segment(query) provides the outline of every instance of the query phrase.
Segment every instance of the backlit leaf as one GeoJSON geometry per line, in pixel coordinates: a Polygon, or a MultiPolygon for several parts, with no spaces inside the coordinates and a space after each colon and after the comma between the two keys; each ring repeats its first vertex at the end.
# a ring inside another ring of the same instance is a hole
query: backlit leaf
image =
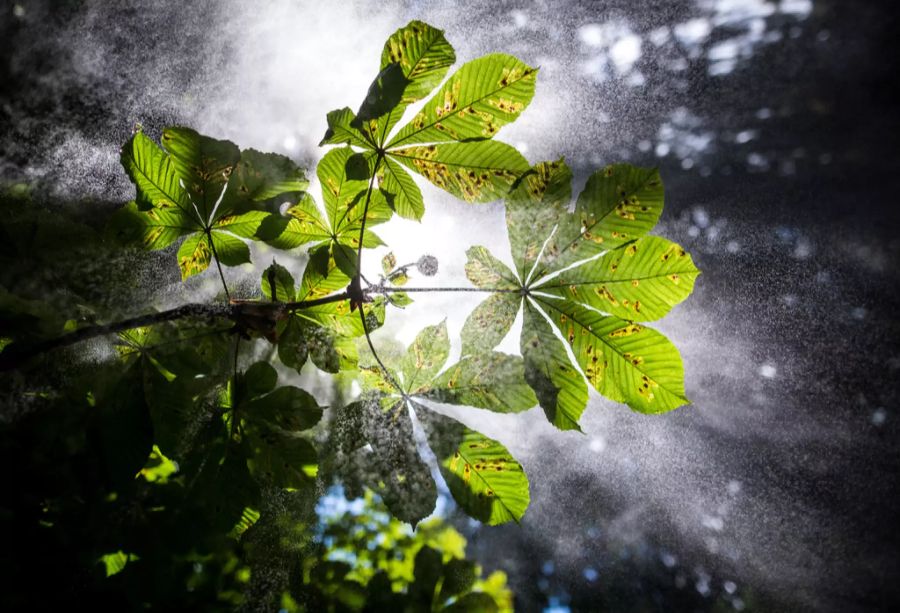
{"type": "Polygon", "coordinates": [[[495,525],[520,520],[528,507],[530,500],[528,480],[522,467],[502,444],[466,427],[454,419],[426,410],[418,410],[417,415],[424,428],[431,446],[438,460],[440,470],[455,500],[468,514],[485,523],[495,525]]]}
{"type": "Polygon", "coordinates": [[[505,197],[516,180],[530,168],[527,160],[512,146],[498,141],[489,140],[458,143],[448,143],[417,146],[395,149],[390,152],[390,158],[403,164],[456,197],[472,203],[485,203],[505,197]]]}
{"type": "Polygon", "coordinates": [[[692,292],[695,280],[699,274],[689,254],[678,245],[660,237],[649,236],[607,253],[603,256],[566,271],[537,288],[631,321],[649,321],[661,318],[674,306],[684,300],[692,292]]]}
{"type": "Polygon", "coordinates": [[[424,107],[389,143],[390,148],[415,143],[429,143],[492,138],[502,126],[515,120],[530,102],[533,96],[537,71],[512,56],[498,53],[484,56],[465,64],[449,78],[442,88],[426,103],[424,107]]]}

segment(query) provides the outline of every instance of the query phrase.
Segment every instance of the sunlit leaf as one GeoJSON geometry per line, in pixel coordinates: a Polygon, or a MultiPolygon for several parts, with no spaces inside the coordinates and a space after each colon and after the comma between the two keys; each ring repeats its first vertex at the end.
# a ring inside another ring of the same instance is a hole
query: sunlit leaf
{"type": "Polygon", "coordinates": [[[184,127],[170,127],[163,130],[162,143],[170,155],[175,171],[188,194],[190,205],[196,208],[201,219],[205,222],[209,221],[217,204],[221,199],[230,176],[241,157],[240,149],[230,141],[214,139],[200,134],[192,129],[184,127]]]}
{"type": "Polygon", "coordinates": [[[341,144],[352,145],[365,148],[369,148],[373,145],[366,138],[365,134],[353,125],[356,117],[353,111],[350,108],[346,107],[332,111],[327,114],[328,129],[319,144],[321,146],[328,144],[341,144]]]}
{"type": "Polygon", "coordinates": [[[426,102],[424,107],[389,143],[390,148],[413,143],[427,143],[492,138],[502,126],[515,120],[533,98],[536,71],[513,56],[498,53],[487,55],[467,63],[454,73],[434,96],[426,102]]]}
{"type": "Polygon", "coordinates": [[[137,187],[137,200],[142,210],[152,207],[164,209],[173,208],[181,210],[185,216],[197,221],[196,215],[191,209],[187,194],[180,184],[180,178],[170,157],[155,142],[138,130],[123,147],[121,153],[121,162],[127,173],[137,187]]]}
{"type": "Polygon", "coordinates": [[[645,413],[663,413],[688,403],[684,390],[684,376],[681,358],[676,348],[661,334],[649,328],[612,316],[606,316],[569,301],[550,299],[538,300],[571,347],[575,357],[591,384],[602,394],[611,399],[627,403],[633,410],[645,413]]]}
{"type": "Polygon", "coordinates": [[[588,391],[584,378],[571,363],[569,356],[559,338],[555,336],[550,326],[544,318],[531,304],[525,301],[523,328],[521,336],[521,350],[524,360],[524,378],[533,390],[550,423],[562,430],[581,430],[578,422],[588,400],[588,391]]]}
{"type": "Polygon", "coordinates": [[[555,294],[631,321],[649,321],[661,318],[674,306],[689,296],[699,273],[687,252],[678,245],[662,238],[650,236],[641,239],[567,271],[541,285],[537,289],[555,294]]]}
{"type": "Polygon", "coordinates": [[[426,410],[417,410],[417,415],[425,430],[429,441],[438,461],[440,470],[455,500],[468,514],[485,523],[494,525],[520,520],[524,514],[530,501],[528,480],[522,467],[502,444],[466,427],[454,419],[426,410]]]}
{"type": "Polygon", "coordinates": [[[442,31],[420,21],[412,21],[389,37],[383,49],[381,59],[381,70],[392,64],[398,64],[406,81],[399,103],[386,115],[378,119],[375,125],[367,127],[377,144],[383,145],[394,125],[399,121],[408,105],[426,96],[441,82],[450,66],[455,62],[455,52],[445,38],[442,31]]]}
{"type": "Polygon", "coordinates": [[[472,203],[489,202],[504,197],[517,179],[530,168],[527,160],[512,146],[498,141],[488,140],[459,143],[443,143],[394,149],[390,153],[391,159],[398,161],[456,197],[472,203]]]}

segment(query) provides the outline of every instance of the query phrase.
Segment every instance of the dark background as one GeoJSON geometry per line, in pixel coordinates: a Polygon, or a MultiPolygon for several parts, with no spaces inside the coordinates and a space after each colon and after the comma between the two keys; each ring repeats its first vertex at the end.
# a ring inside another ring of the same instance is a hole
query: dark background
{"type": "MultiPolygon", "coordinates": [[[[570,114],[553,124],[569,126],[545,143],[530,142],[529,160],[564,155],[582,176],[609,158],[660,166],[667,185],[667,209],[658,232],[686,246],[703,272],[694,295],[662,327],[683,351],[692,406],[652,421],[596,399],[585,418],[586,437],[559,436],[547,429],[518,426],[511,446],[530,473],[533,505],[521,526],[487,529],[458,520],[485,567],[506,569],[523,611],[553,606],[575,610],[893,610],[900,602],[898,543],[898,346],[898,177],[897,52],[898,20],[893,2],[814,0],[806,14],[779,10],[787,3],[736,2],[731,5],[774,9],[764,17],[726,18],[727,2],[645,1],[578,3],[438,3],[359,4],[361,17],[373,10],[394,29],[414,17],[445,28],[461,59],[473,56],[483,42],[540,64],[570,114]],[[585,44],[584,25],[624,22],[642,41],[642,54],[628,71],[577,72],[608,46],[585,44]],[[770,39],[748,42],[730,70],[712,75],[717,43],[746,35],[760,18],[770,39]],[[702,18],[713,25],[697,44],[649,42],[652,31],[702,18]],[[568,92],[562,75],[578,73],[568,92]],[[635,70],[642,74],[643,84],[628,83],[635,70]]],[[[124,177],[116,167],[116,149],[138,121],[151,132],[171,123],[205,121],[202,97],[245,48],[222,33],[255,26],[252,16],[267,9],[215,3],[27,2],[0,4],[0,181],[31,184],[34,192],[59,206],[86,206],[85,215],[109,210],[129,196],[124,177]],[[94,56],[93,70],[84,70],[84,53],[94,56]]],[[[291,153],[310,164],[318,154],[301,146],[291,153]]],[[[336,38],[347,33],[347,24],[334,24],[336,38]]]]}

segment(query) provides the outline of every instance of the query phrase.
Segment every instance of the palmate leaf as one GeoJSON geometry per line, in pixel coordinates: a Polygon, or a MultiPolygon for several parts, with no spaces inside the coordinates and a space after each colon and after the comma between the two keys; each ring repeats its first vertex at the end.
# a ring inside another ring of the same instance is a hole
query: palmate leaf
{"type": "Polygon", "coordinates": [[[240,149],[232,142],[204,136],[189,128],[181,127],[170,127],[163,130],[161,141],[169,153],[170,159],[192,204],[197,210],[201,219],[205,221],[209,220],[217,203],[223,196],[228,179],[241,157],[240,149]]]}
{"type": "Polygon", "coordinates": [[[367,192],[371,175],[371,157],[355,152],[347,146],[329,151],[317,166],[317,175],[321,184],[326,215],[322,214],[312,197],[307,193],[294,205],[287,209],[284,216],[271,216],[262,222],[256,234],[271,245],[281,249],[290,249],[312,243],[311,251],[325,245],[330,249],[332,258],[340,264],[343,271],[351,277],[355,272],[356,251],[359,247],[361,226],[365,216],[366,229],[363,235],[363,247],[372,248],[385,244],[368,228],[389,221],[393,213],[384,196],[379,190],[373,190],[366,207],[367,192]]]}
{"type": "MultiPolygon", "coordinates": [[[[424,328],[400,359],[382,358],[393,371],[388,379],[378,367],[363,367],[362,384],[374,392],[382,405],[410,405],[425,428],[454,498],[472,516],[491,524],[520,519],[528,503],[528,483],[523,471],[501,444],[466,428],[452,419],[431,413],[422,402],[429,401],[466,405],[504,413],[517,413],[536,405],[536,398],[524,379],[524,367],[522,358],[495,352],[466,357],[439,374],[449,354],[449,341],[445,322],[424,328]],[[451,458],[458,448],[466,460],[461,464],[451,458]],[[404,389],[402,397],[393,387],[391,380],[400,382],[404,389]],[[495,473],[509,472],[497,478],[495,473]]],[[[410,437],[405,444],[414,445],[410,437]]]]}
{"type": "Polygon", "coordinates": [[[476,287],[498,291],[477,307],[463,327],[464,355],[490,349],[504,338],[518,312],[519,296],[524,299],[524,320],[521,341],[525,377],[550,421],[561,429],[576,429],[588,397],[584,376],[600,393],[639,412],[660,413],[688,403],[684,393],[682,360],[674,346],[659,333],[632,322],[658,319],[689,295],[699,272],[684,249],[660,237],[639,238],[654,225],[662,209],[662,186],[657,171],[622,165],[609,166],[591,175],[573,214],[567,210],[571,189],[571,173],[563,161],[540,163],[524,176],[507,201],[507,221],[513,258],[518,275],[482,247],[469,248],[466,275],[476,287]],[[562,340],[570,344],[578,368],[573,364],[562,340]]]}
{"type": "Polygon", "coordinates": [[[212,230],[212,245],[222,264],[232,266],[249,262],[249,248],[235,237],[256,239],[260,228],[283,201],[297,199],[308,184],[302,171],[288,158],[274,154],[266,154],[250,149],[241,152],[233,143],[204,136],[189,128],[171,127],[163,131],[164,150],[138,130],[122,149],[121,162],[137,188],[137,205],[129,203],[112,218],[109,229],[125,242],[135,242],[149,249],[164,249],[182,236],[189,235],[179,249],[178,260],[183,280],[208,268],[214,254],[206,231],[212,230]]]}
{"type": "Polygon", "coordinates": [[[513,147],[491,140],[502,126],[515,120],[533,98],[537,70],[509,55],[499,54],[488,55],[465,64],[427,101],[421,111],[392,138],[390,133],[408,105],[424,97],[438,85],[455,59],[454,51],[440,30],[415,20],[393,34],[385,44],[379,73],[369,90],[366,100],[355,115],[348,107],[328,113],[328,129],[320,144],[347,144],[367,150],[387,205],[402,217],[419,220],[424,212],[421,193],[403,165],[420,174],[437,186],[468,202],[488,202],[503,197],[514,183],[528,168],[528,163],[513,147]]]}

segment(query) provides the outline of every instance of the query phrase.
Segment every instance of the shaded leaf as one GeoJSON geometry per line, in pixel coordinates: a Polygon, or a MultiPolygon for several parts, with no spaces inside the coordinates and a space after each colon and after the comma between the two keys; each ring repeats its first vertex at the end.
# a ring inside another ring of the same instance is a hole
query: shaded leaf
{"type": "Polygon", "coordinates": [[[424,214],[424,202],[421,191],[407,171],[389,157],[382,160],[382,165],[379,170],[379,187],[382,191],[389,206],[395,213],[407,219],[420,220],[424,214]]]}
{"type": "Polygon", "coordinates": [[[466,253],[468,258],[465,268],[467,278],[477,287],[484,289],[518,289],[520,285],[514,274],[507,266],[492,255],[485,247],[475,246],[468,249],[466,253]]]}
{"type": "Polygon", "coordinates": [[[491,295],[474,309],[467,319],[461,331],[462,349],[462,356],[480,354],[490,351],[495,347],[505,338],[513,324],[519,309],[521,298],[517,293],[497,293],[491,295]]]}
{"type": "Polygon", "coordinates": [[[525,382],[523,361],[521,357],[495,352],[464,358],[449,368],[432,382],[428,387],[417,392],[422,397],[444,403],[472,406],[503,413],[517,413],[528,409],[536,405],[537,401],[531,389],[525,382]]]}
{"type": "Polygon", "coordinates": [[[159,250],[167,247],[176,241],[182,236],[197,231],[198,226],[196,221],[187,217],[179,208],[156,208],[144,211],[139,210],[136,203],[132,202],[115,212],[110,220],[108,230],[119,240],[126,243],[136,243],[150,250],[159,250]]]}
{"type": "Polygon", "coordinates": [[[169,153],[176,172],[187,192],[192,206],[196,208],[203,222],[210,221],[216,205],[222,197],[227,183],[231,174],[241,157],[240,149],[230,141],[214,139],[200,134],[192,129],[184,127],[170,127],[163,130],[162,139],[163,145],[169,153]]]}
{"type": "Polygon", "coordinates": [[[450,344],[445,320],[439,324],[424,328],[417,336],[400,363],[400,371],[403,377],[403,384],[406,389],[407,393],[414,393],[421,388],[428,385],[444,364],[449,354],[450,344]]]}

